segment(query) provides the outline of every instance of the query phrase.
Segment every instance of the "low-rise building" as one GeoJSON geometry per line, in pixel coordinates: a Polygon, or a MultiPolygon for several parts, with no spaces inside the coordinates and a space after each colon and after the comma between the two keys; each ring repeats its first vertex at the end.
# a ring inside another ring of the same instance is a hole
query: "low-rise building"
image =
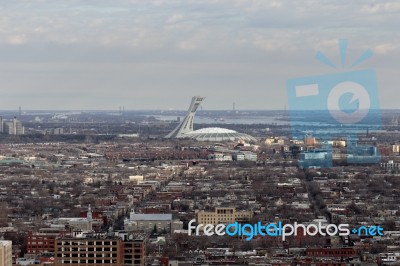
{"type": "Polygon", "coordinates": [[[148,233],[154,231],[152,230],[171,232],[172,224],[172,214],[139,214],[132,211],[129,218],[124,221],[124,229],[127,231],[135,231],[146,232],[148,233]]]}
{"type": "Polygon", "coordinates": [[[60,237],[67,235],[67,231],[61,228],[42,228],[37,232],[28,231],[27,244],[27,253],[30,254],[36,254],[36,255],[47,252],[55,252],[55,238],[60,237]]]}

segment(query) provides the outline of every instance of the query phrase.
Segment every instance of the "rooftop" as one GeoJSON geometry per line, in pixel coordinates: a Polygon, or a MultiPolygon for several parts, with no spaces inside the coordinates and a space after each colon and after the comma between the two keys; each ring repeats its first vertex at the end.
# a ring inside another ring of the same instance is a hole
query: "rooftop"
{"type": "Polygon", "coordinates": [[[168,220],[172,220],[172,214],[131,214],[130,217],[131,220],[143,220],[148,221],[163,220],[167,221],[168,220]]]}
{"type": "Polygon", "coordinates": [[[205,128],[189,132],[184,135],[184,137],[188,137],[200,141],[237,141],[256,142],[256,139],[248,134],[240,133],[236,131],[228,129],[215,127],[210,127],[212,128],[205,128]]]}

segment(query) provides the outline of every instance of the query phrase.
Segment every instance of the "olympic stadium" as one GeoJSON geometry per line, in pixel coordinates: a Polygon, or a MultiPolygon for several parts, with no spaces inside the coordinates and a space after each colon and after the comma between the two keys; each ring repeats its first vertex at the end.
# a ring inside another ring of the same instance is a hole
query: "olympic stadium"
{"type": "Polygon", "coordinates": [[[172,132],[168,134],[165,138],[188,138],[193,139],[199,141],[224,142],[238,142],[242,141],[247,142],[256,142],[257,140],[253,137],[247,134],[241,133],[233,130],[222,128],[215,127],[198,129],[199,130],[193,130],[193,123],[196,112],[201,103],[205,97],[195,96],[192,99],[188,112],[184,119],[181,122],[172,132]]]}
{"type": "Polygon", "coordinates": [[[256,142],[256,139],[248,134],[240,133],[236,131],[223,128],[219,128],[216,127],[212,128],[205,128],[193,131],[185,134],[188,138],[191,138],[200,141],[215,141],[219,142],[232,141],[236,141],[256,142]]]}

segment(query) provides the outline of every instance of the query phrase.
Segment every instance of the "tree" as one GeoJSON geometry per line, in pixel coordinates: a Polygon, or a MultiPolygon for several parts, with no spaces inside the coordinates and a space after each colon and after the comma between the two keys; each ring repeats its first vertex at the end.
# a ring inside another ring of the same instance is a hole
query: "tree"
{"type": "Polygon", "coordinates": [[[156,224],[155,224],[153,229],[151,233],[152,235],[156,235],[158,233],[157,226],[156,224]]]}
{"type": "Polygon", "coordinates": [[[0,203],[0,226],[7,226],[8,222],[8,215],[9,213],[7,203],[1,202],[0,203]]]}
{"type": "Polygon", "coordinates": [[[387,247],[383,244],[373,244],[371,247],[370,253],[371,252],[372,254],[376,254],[381,253],[386,251],[387,247]]]}
{"type": "Polygon", "coordinates": [[[385,220],[383,224],[382,223],[382,227],[383,227],[385,231],[395,231],[396,229],[396,224],[394,220],[385,220]]]}

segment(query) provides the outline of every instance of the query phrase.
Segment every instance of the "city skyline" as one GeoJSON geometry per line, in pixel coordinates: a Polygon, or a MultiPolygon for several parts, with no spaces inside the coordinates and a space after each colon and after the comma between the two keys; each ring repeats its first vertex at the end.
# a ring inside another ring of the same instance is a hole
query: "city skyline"
{"type": "Polygon", "coordinates": [[[200,1],[121,1],[110,3],[105,0],[90,4],[84,1],[56,2],[43,0],[17,3],[2,1],[2,33],[0,37],[0,63],[2,88],[0,109],[13,110],[21,106],[26,110],[114,110],[123,105],[128,110],[185,110],[185,103],[193,95],[204,95],[208,99],[202,107],[207,110],[230,110],[234,101],[238,110],[282,110],[287,105],[286,80],[290,78],[339,72],[343,69],[331,69],[314,59],[315,53],[320,50],[336,63],[340,61],[337,40],[343,37],[349,41],[348,62],[352,62],[368,48],[373,50],[374,56],[354,70],[371,68],[377,71],[380,102],[383,109],[397,109],[396,86],[398,81],[397,68],[400,57],[399,35],[395,25],[399,22],[400,3],[392,1],[334,2],[305,1],[300,3],[291,1],[226,1],[220,0],[200,1]]]}

